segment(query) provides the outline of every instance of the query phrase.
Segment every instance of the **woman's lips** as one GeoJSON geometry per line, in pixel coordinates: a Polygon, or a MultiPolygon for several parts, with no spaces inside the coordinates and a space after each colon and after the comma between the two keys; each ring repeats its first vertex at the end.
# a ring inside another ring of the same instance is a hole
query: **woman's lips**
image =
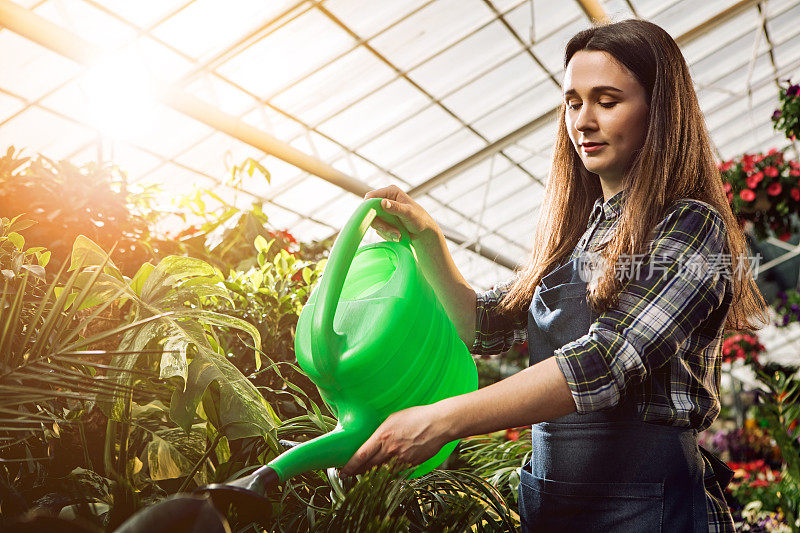
{"type": "Polygon", "coordinates": [[[581,145],[582,148],[584,152],[589,153],[595,152],[605,147],[607,145],[604,143],[586,143],[581,145]]]}

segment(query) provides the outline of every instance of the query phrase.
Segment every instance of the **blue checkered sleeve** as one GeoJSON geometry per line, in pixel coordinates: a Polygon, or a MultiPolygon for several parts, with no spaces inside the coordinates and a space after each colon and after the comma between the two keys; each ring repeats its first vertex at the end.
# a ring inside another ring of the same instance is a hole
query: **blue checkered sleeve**
{"type": "Polygon", "coordinates": [[[506,351],[513,345],[527,341],[527,312],[525,311],[510,315],[503,314],[498,311],[498,303],[507,294],[516,278],[512,278],[501,283],[489,291],[477,293],[476,306],[475,340],[470,350],[472,354],[481,355],[498,354],[506,351]]]}
{"type": "Polygon", "coordinates": [[[639,258],[630,258],[629,267],[638,267],[638,273],[624,283],[617,302],[598,317],[587,334],[555,351],[556,362],[566,379],[579,413],[585,413],[613,407],[618,404],[626,387],[643,381],[652,371],[661,367],[677,356],[680,347],[692,333],[722,303],[728,278],[715,267],[714,257],[720,257],[725,248],[726,234],[724,222],[716,210],[703,203],[691,201],[676,204],[656,227],[647,252],[639,258]]]}

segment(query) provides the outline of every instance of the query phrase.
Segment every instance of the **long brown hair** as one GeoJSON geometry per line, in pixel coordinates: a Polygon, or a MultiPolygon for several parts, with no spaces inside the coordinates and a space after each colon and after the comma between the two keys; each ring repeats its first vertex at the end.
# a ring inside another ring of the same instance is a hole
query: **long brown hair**
{"type": "MultiPolygon", "coordinates": [[[[646,138],[622,181],[626,197],[615,235],[601,250],[607,267],[588,294],[589,304],[599,314],[614,304],[622,283],[614,274],[618,258],[643,252],[655,226],[677,199],[690,198],[702,201],[714,207],[723,218],[727,231],[727,252],[738,270],[732,270],[733,297],[725,329],[757,329],[767,323],[766,305],[752,277],[746,257],[749,251],[744,235],[732,212],[722,187],[722,180],[714,159],[709,137],[685,60],[678,46],[665,30],[652,23],[640,20],[627,20],[598,26],[578,32],[566,45],[564,68],[579,50],[603,51],[611,55],[631,72],[645,89],[649,100],[649,114],[646,138]],[[758,314],[763,323],[759,325],[752,320],[758,314]]],[[[534,237],[533,250],[526,266],[518,272],[516,281],[499,305],[501,312],[512,313],[527,309],[540,279],[572,253],[584,231],[594,201],[602,192],[598,175],[587,171],[570,141],[565,123],[565,105],[562,101],[548,182],[534,237]]]]}

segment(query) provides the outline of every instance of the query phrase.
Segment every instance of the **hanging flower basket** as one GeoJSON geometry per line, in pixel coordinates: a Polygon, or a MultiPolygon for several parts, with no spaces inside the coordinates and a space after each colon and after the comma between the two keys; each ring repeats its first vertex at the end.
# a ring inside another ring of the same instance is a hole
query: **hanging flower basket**
{"type": "Polygon", "coordinates": [[[800,221],[797,217],[800,212],[800,162],[785,159],[782,152],[772,148],[767,154],[745,154],[738,158],[723,162],[719,166],[721,173],[725,192],[733,210],[742,224],[749,221],[757,238],[762,239],[773,236],[785,241],[800,229],[800,221]]]}
{"type": "Polygon", "coordinates": [[[796,84],[791,84],[790,80],[785,80],[786,85],[781,87],[779,91],[779,107],[773,112],[772,119],[774,128],[784,132],[787,138],[794,141],[800,133],[800,85],[796,84]]]}
{"type": "Polygon", "coordinates": [[[764,346],[760,343],[758,337],[754,332],[729,332],[724,335],[722,351],[723,362],[732,363],[737,360],[741,360],[748,364],[753,363],[758,364],[758,358],[765,350],[764,346]]]}

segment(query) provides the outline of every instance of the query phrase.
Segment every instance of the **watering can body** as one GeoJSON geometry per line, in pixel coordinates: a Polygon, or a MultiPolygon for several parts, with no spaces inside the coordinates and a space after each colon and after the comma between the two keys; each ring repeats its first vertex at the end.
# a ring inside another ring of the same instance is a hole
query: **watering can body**
{"type": "MultiPolygon", "coordinates": [[[[382,422],[392,413],[413,406],[430,404],[445,398],[477,390],[478,378],[475,363],[419,267],[407,234],[403,230],[400,242],[383,242],[359,247],[363,235],[378,212],[391,223],[392,217],[382,211],[379,198],[362,203],[337,237],[319,284],[311,295],[298,320],[295,339],[296,356],[300,366],[318,387],[322,396],[339,419],[337,427],[329,433],[299,445],[275,458],[269,465],[282,481],[304,471],[344,465],[382,422]]],[[[442,463],[455,447],[455,441],[446,445],[433,457],[413,470],[412,477],[423,475],[442,463]]]]}

